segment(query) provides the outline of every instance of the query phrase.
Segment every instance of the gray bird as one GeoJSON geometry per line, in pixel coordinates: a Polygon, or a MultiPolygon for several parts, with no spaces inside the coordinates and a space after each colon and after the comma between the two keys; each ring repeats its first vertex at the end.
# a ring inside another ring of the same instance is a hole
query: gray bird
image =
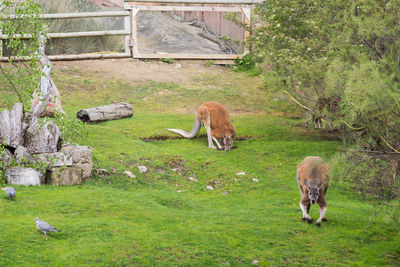
{"type": "Polygon", "coordinates": [[[16,192],[14,188],[12,187],[4,187],[6,188],[2,188],[10,199],[14,199],[12,198],[16,197],[16,192]]]}
{"type": "Polygon", "coordinates": [[[47,232],[55,231],[57,232],[61,232],[61,231],[55,228],[46,222],[44,221],[39,220],[39,219],[37,216],[35,219],[36,223],[36,227],[42,232],[43,232],[45,237],[47,238],[47,232]]]}

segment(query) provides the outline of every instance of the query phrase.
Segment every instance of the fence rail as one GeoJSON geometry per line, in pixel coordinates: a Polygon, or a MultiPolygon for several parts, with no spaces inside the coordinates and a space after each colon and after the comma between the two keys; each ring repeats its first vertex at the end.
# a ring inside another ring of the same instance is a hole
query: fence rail
{"type": "MultiPolygon", "coordinates": [[[[76,32],[48,33],[48,38],[71,38],[82,37],[105,36],[125,36],[125,53],[106,53],[102,52],[71,55],[53,55],[48,57],[53,60],[64,60],[100,58],[117,58],[122,57],[145,58],[164,58],[168,57],[172,58],[191,59],[234,59],[242,56],[237,54],[233,55],[225,54],[177,54],[173,53],[165,54],[140,54],[138,50],[137,25],[137,14],[141,11],[186,11],[209,12],[242,12],[245,16],[245,22],[250,23],[250,5],[260,3],[262,0],[193,0],[189,1],[177,0],[147,0],[129,1],[125,0],[125,11],[88,12],[74,13],[65,13],[43,14],[38,17],[46,20],[59,19],[90,18],[119,17],[124,18],[124,30],[118,30],[94,31],[76,32]],[[162,3],[185,4],[230,4],[234,6],[202,6],[170,5],[166,6],[162,3]],[[149,6],[149,3],[158,4],[149,6]],[[145,3],[142,5],[137,5],[137,3],[145,3]]],[[[3,42],[10,37],[2,33],[0,28],[0,61],[8,61],[9,58],[3,56],[3,42]]],[[[14,34],[11,38],[17,38],[28,39],[33,37],[29,34],[14,34]]],[[[17,20],[23,18],[23,15],[10,15],[2,19],[17,20]]],[[[244,39],[250,34],[246,31],[244,39]]]]}

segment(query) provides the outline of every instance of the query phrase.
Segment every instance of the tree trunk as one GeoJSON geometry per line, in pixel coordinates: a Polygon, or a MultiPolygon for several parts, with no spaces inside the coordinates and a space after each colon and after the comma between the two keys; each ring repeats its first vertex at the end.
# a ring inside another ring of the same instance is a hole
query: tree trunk
{"type": "Polygon", "coordinates": [[[15,103],[11,111],[3,110],[0,114],[0,143],[4,143],[10,147],[16,148],[21,145],[23,145],[24,136],[23,135],[23,103],[15,103]]]}
{"type": "Polygon", "coordinates": [[[32,120],[26,132],[25,137],[25,146],[30,153],[34,154],[53,153],[58,151],[60,147],[60,137],[61,133],[59,127],[53,122],[55,121],[50,121],[44,125],[40,127],[37,123],[32,120]]]}
{"type": "Polygon", "coordinates": [[[115,103],[117,104],[112,104],[98,107],[80,110],[77,114],[77,118],[85,122],[97,122],[129,117],[133,116],[134,110],[131,104],[125,103],[115,103]]]}

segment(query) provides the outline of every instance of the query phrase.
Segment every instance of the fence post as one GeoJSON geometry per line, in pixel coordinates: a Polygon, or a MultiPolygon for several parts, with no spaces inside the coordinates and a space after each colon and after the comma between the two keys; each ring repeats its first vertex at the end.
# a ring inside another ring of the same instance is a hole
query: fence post
{"type": "MultiPolygon", "coordinates": [[[[129,17],[127,16],[124,17],[124,31],[126,31],[130,29],[131,19],[131,12],[130,10],[130,15],[129,17]]],[[[125,35],[125,53],[131,53],[130,42],[130,35],[125,35]]]]}
{"type": "Polygon", "coordinates": [[[139,7],[135,6],[131,6],[132,17],[131,32],[131,38],[133,42],[133,57],[137,57],[139,56],[138,45],[137,25],[137,16],[140,9],[139,7]]]}
{"type": "MultiPolygon", "coordinates": [[[[4,56],[3,55],[3,39],[0,39],[0,57],[4,56]]],[[[1,1],[0,3],[0,15],[1,13],[3,8],[3,4],[1,1]]],[[[0,36],[2,33],[2,29],[0,25],[0,36]]]]}
{"type": "MultiPolygon", "coordinates": [[[[251,26],[250,21],[251,13],[251,9],[249,5],[244,5],[246,6],[242,6],[242,10],[244,15],[244,20],[246,27],[250,27],[251,26]]],[[[249,47],[248,46],[247,41],[250,35],[250,33],[249,31],[245,29],[244,34],[244,55],[248,53],[251,48],[249,47]]]]}

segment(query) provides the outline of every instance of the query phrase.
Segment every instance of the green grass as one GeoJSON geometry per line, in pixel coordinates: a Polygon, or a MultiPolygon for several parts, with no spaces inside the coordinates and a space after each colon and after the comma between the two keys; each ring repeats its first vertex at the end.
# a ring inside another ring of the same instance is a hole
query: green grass
{"type": "MultiPolygon", "coordinates": [[[[133,104],[136,114],[131,118],[88,125],[82,135],[74,140],[79,144],[92,146],[95,168],[107,168],[109,176],[95,176],[81,186],[56,187],[52,186],[30,187],[17,186],[17,199],[10,201],[0,194],[0,266],[79,265],[102,266],[150,265],[177,266],[251,265],[256,258],[259,265],[288,266],[298,265],[371,266],[397,265],[400,259],[400,236],[395,231],[383,208],[366,233],[365,229],[374,215],[374,206],[337,187],[333,176],[327,197],[328,207],[327,216],[329,220],[319,228],[301,221],[301,212],[299,206],[300,194],[295,180],[296,166],[307,155],[320,155],[328,161],[336,153],[343,150],[342,144],[335,138],[325,137],[319,133],[302,128],[303,121],[297,116],[276,116],[270,112],[286,110],[281,99],[276,100],[258,88],[261,84],[259,78],[228,70],[220,77],[215,77],[211,71],[195,79],[189,85],[149,82],[128,83],[120,80],[104,80],[100,74],[57,72],[54,78],[61,93],[65,111],[73,116],[79,109],[117,102],[128,102],[133,104]],[[237,148],[229,152],[212,150],[207,147],[206,137],[145,142],[141,137],[176,136],[164,129],[170,127],[191,130],[194,114],[191,109],[207,100],[217,100],[234,112],[232,120],[240,137],[251,138],[233,143],[237,148]],[[37,216],[63,231],[49,234],[47,241],[35,227],[33,219],[37,216]],[[147,165],[149,174],[138,173],[137,165],[147,165]],[[138,176],[132,180],[122,173],[128,169],[138,176]],[[205,190],[207,184],[216,187],[214,191],[205,190]],[[240,171],[246,172],[245,176],[235,176],[240,171]],[[189,181],[189,176],[197,178],[197,182],[189,181]],[[251,178],[259,179],[258,183],[251,178]]],[[[316,219],[319,214],[318,206],[312,206],[310,215],[316,219]]],[[[2,103],[3,107],[12,103],[12,97],[8,96],[2,103]]]]}

